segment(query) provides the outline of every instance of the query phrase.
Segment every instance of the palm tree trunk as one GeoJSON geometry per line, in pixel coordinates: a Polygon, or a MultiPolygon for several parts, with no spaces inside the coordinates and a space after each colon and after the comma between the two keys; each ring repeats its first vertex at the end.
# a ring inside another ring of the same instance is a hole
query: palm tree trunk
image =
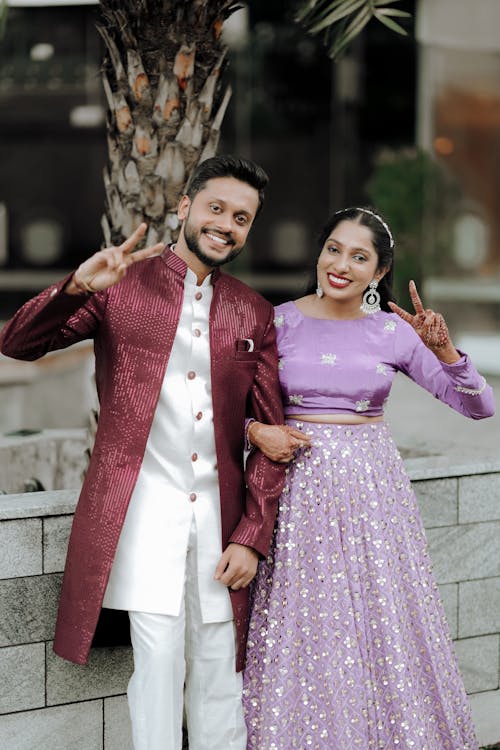
{"type": "MultiPolygon", "coordinates": [[[[108,163],[104,171],[105,207],[102,223],[105,246],[118,245],[143,221],[148,223],[147,245],[176,240],[178,227],[177,203],[184,192],[192,169],[201,161],[216,154],[222,122],[231,94],[229,88],[223,89],[221,76],[226,60],[226,49],[221,39],[222,23],[240,6],[232,0],[101,0],[102,22],[97,26],[107,48],[102,70],[102,79],[108,106],[107,128],[108,163]]],[[[87,455],[91,455],[95,439],[99,410],[96,397],[89,415],[87,455]]]]}
{"type": "Polygon", "coordinates": [[[240,6],[231,0],[101,0],[102,22],[98,28],[106,46],[102,78],[109,109],[107,124],[109,161],[104,173],[106,204],[102,223],[105,245],[118,244],[144,220],[149,224],[147,244],[175,240],[178,225],[176,206],[185,189],[192,169],[201,161],[215,154],[219,139],[221,125],[230,97],[230,90],[222,87],[221,76],[226,60],[226,50],[221,39],[222,22],[240,6]]]}

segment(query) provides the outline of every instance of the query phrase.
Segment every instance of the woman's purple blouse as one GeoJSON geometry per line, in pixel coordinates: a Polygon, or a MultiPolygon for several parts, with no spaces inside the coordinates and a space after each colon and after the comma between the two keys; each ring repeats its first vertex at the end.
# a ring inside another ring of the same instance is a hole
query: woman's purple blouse
{"type": "Polygon", "coordinates": [[[285,414],[358,413],[368,416],[381,416],[395,375],[399,370],[452,408],[470,418],[480,419],[494,414],[494,400],[491,388],[479,374],[466,354],[459,361],[450,365],[442,363],[424,344],[411,326],[393,313],[380,312],[353,320],[330,320],[311,318],[302,314],[294,302],[290,301],[276,307],[276,326],[281,386],[283,393],[285,414]]]}

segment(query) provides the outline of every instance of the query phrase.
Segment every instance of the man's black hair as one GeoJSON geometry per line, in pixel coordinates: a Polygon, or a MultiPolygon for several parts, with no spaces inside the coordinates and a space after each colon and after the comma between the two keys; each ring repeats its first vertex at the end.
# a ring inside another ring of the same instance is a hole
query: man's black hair
{"type": "Polygon", "coordinates": [[[249,185],[258,191],[259,201],[256,216],[260,211],[264,201],[264,190],[269,180],[268,176],[264,170],[254,162],[250,160],[230,155],[220,155],[207,159],[196,167],[192,174],[186,193],[192,201],[197,193],[204,189],[209,180],[224,177],[232,177],[249,185]]]}

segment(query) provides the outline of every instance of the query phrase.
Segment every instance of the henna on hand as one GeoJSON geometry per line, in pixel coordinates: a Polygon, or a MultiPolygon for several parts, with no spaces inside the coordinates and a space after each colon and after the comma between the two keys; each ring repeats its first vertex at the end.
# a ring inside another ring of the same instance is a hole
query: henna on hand
{"type": "Polygon", "coordinates": [[[392,311],[399,315],[402,319],[411,325],[420,337],[424,344],[435,353],[437,357],[448,364],[459,360],[460,356],[453,344],[444,318],[441,314],[424,308],[414,282],[410,280],[409,287],[410,296],[415,312],[414,316],[393,302],[388,303],[392,311]]]}

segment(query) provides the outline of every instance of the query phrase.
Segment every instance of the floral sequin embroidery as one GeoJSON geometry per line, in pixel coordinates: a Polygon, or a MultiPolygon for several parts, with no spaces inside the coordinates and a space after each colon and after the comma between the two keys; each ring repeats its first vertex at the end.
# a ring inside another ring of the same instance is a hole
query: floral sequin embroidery
{"type": "Polygon", "coordinates": [[[297,405],[302,405],[303,399],[303,395],[299,394],[290,394],[288,399],[290,404],[297,405]]]}
{"type": "Polygon", "coordinates": [[[321,364],[327,365],[334,366],[336,362],[336,355],[332,353],[321,354],[321,364]]]}
{"type": "Polygon", "coordinates": [[[356,402],[356,412],[363,412],[368,410],[371,403],[369,399],[364,399],[366,400],[360,400],[356,402]]]}
{"type": "Polygon", "coordinates": [[[384,326],[384,330],[391,332],[395,332],[397,326],[396,322],[392,320],[389,320],[385,322],[384,326]]]}
{"type": "Polygon", "coordinates": [[[278,328],[283,327],[284,323],[285,317],[283,314],[279,314],[274,320],[274,324],[276,328],[278,328]]]}
{"type": "Polygon", "coordinates": [[[478,747],[432,572],[417,502],[388,428],[384,423],[352,425],[306,423],[306,433],[313,437],[310,448],[299,451],[289,465],[269,557],[261,562],[254,585],[254,604],[250,622],[243,699],[248,729],[248,750],[476,750],[478,747]]]}
{"type": "Polygon", "coordinates": [[[387,375],[387,368],[385,364],[381,363],[378,363],[376,367],[376,373],[380,375],[387,375]]]}

